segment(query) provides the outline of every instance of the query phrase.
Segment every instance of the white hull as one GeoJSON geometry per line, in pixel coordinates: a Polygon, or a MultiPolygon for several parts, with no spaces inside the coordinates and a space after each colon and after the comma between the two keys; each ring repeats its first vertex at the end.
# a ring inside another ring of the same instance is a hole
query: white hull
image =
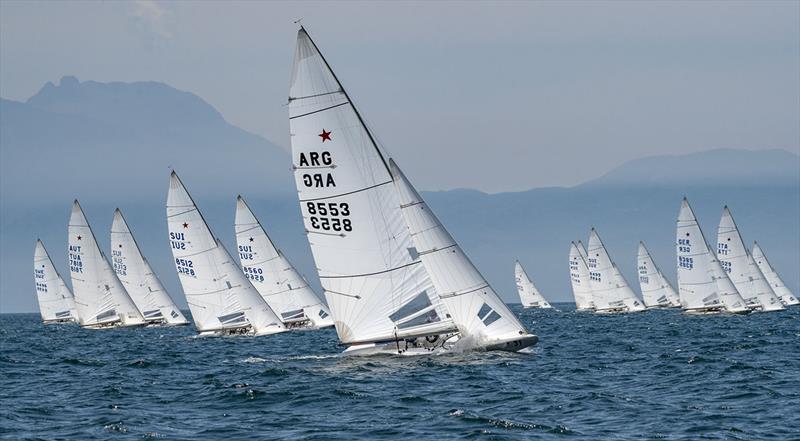
{"type": "MultiPolygon", "coordinates": [[[[349,346],[341,355],[348,356],[393,355],[409,356],[422,355],[435,355],[461,351],[457,344],[461,339],[459,334],[450,334],[382,342],[361,344],[349,346]]],[[[497,350],[511,352],[516,352],[534,345],[538,342],[538,336],[527,334],[522,336],[493,342],[486,345],[469,349],[476,351],[492,351],[497,350]]]]}

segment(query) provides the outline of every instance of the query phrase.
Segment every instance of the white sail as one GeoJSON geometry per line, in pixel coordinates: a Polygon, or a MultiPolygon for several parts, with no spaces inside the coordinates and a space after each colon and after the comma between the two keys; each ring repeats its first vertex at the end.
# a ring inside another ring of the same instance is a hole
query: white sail
{"type": "Polygon", "coordinates": [[[530,336],[525,328],[503,302],[455,241],[395,163],[390,159],[389,164],[401,202],[402,210],[416,250],[429,274],[436,290],[462,334],[474,338],[479,342],[487,345],[518,339],[522,336],[530,336]]]}
{"type": "Polygon", "coordinates": [[[197,330],[202,333],[247,333],[262,335],[286,331],[285,327],[245,276],[224,247],[213,235],[194,202],[175,172],[172,172],[167,202],[167,213],[170,243],[178,274],[197,330]]]}
{"type": "Polygon", "coordinates": [[[575,242],[571,242],[569,261],[571,284],[577,310],[593,310],[595,307],[592,294],[589,277],[589,270],[585,259],[583,247],[581,243],[577,244],[575,242]]]}
{"type": "Polygon", "coordinates": [[[744,244],[737,226],[728,207],[725,205],[718,229],[717,242],[717,257],[726,273],[749,307],[769,311],[781,310],[785,309],[779,297],[775,294],[744,244]]]}
{"type": "Polygon", "coordinates": [[[519,261],[515,261],[515,280],[519,296],[523,307],[530,308],[542,308],[547,309],[552,307],[538,290],[530,279],[519,261]]]}
{"type": "Polygon", "coordinates": [[[643,242],[639,241],[637,264],[640,286],[644,303],[648,307],[680,307],[680,300],[678,294],[654,262],[643,242]]]}
{"type": "Polygon", "coordinates": [[[114,217],[111,230],[111,255],[113,268],[129,295],[143,315],[146,322],[151,323],[162,323],[170,325],[181,325],[189,323],[172,300],[144,257],[121,211],[117,209],[114,213],[114,217]]]}
{"type": "Polygon", "coordinates": [[[404,221],[392,177],[382,154],[351,101],[305,30],[301,28],[298,33],[289,98],[290,125],[294,174],[306,233],[340,341],[347,345],[392,340],[405,337],[430,335],[457,330],[437,295],[428,273],[418,257],[404,221]]]}
{"type": "Polygon", "coordinates": [[[73,295],[65,283],[55,267],[41,240],[37,239],[34,256],[34,274],[35,286],[39,308],[42,319],[45,323],[53,322],[78,321],[77,312],[73,295]]]}
{"type": "Polygon", "coordinates": [[[630,312],[641,311],[646,308],[630,287],[610,257],[596,230],[592,227],[587,252],[587,265],[589,269],[590,284],[597,312],[630,312]]]}
{"type": "Polygon", "coordinates": [[[752,250],[752,256],[764,276],[772,289],[779,297],[784,305],[787,306],[800,304],[800,300],[791,292],[769,262],[766,256],[758,243],[754,242],[752,250]]]}
{"type": "Polygon", "coordinates": [[[695,215],[688,202],[684,196],[677,221],[676,239],[678,288],[682,306],[685,310],[698,312],[724,309],[730,312],[747,312],[747,307],[717,260],[716,254],[712,252],[703,234],[695,215]]]}
{"type": "Polygon", "coordinates": [[[137,308],[99,247],[95,237],[77,200],[73,204],[68,230],[69,258],[72,286],[80,325],[86,327],[125,326],[133,326],[145,324],[143,316],[137,308]]]}
{"type": "Polygon", "coordinates": [[[319,299],[308,284],[283,254],[273,243],[257,219],[241,196],[238,196],[235,219],[235,227],[239,258],[244,273],[267,303],[288,327],[310,326],[318,328],[334,325],[328,309],[319,299]]]}

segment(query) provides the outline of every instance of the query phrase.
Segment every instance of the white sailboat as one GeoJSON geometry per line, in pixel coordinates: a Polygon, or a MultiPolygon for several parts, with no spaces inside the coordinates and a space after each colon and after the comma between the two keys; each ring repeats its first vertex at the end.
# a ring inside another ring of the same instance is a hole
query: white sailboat
{"type": "Polygon", "coordinates": [[[281,319],[287,328],[296,329],[308,328],[315,329],[333,326],[333,320],[328,309],[316,295],[308,284],[283,254],[273,243],[256,217],[240,195],[237,200],[235,220],[235,227],[239,258],[243,272],[271,308],[281,319]]]}
{"type": "Polygon", "coordinates": [[[590,311],[595,309],[589,277],[589,270],[585,258],[585,251],[581,242],[577,243],[571,242],[569,261],[571,284],[577,311],[590,311]]]}
{"type": "Polygon", "coordinates": [[[535,343],[536,337],[527,333],[485,282],[429,210],[422,212],[424,203],[396,167],[392,170],[352,102],[314,43],[302,27],[298,33],[289,100],[291,137],[296,184],[307,235],[340,341],[350,353],[394,352],[407,354],[450,348],[457,339],[465,339],[482,348],[516,350],[535,343]],[[421,225],[430,226],[430,231],[419,230],[421,225]]]}
{"type": "Polygon", "coordinates": [[[637,266],[641,291],[644,303],[648,308],[663,307],[680,307],[680,299],[678,294],[655,263],[652,258],[644,243],[640,241],[638,247],[637,266]]]}
{"type": "Polygon", "coordinates": [[[155,325],[162,324],[171,326],[188,324],[187,320],[172,300],[144,257],[121,211],[116,208],[111,230],[111,254],[113,267],[118,277],[133,301],[141,312],[148,325],[155,325]]]}
{"type": "Polygon", "coordinates": [[[99,247],[93,232],[77,200],[73,204],[68,230],[69,258],[72,285],[80,326],[87,328],[97,328],[139,326],[146,324],[142,316],[99,247]]]}
{"type": "Polygon", "coordinates": [[[202,335],[266,335],[287,331],[281,321],[254,288],[219,240],[214,237],[191,197],[174,171],[170,178],[170,186],[167,201],[167,214],[170,244],[180,281],[197,329],[202,335]]]}
{"type": "Polygon", "coordinates": [[[683,198],[677,221],[676,236],[677,268],[678,286],[681,305],[686,312],[699,314],[720,312],[725,311],[733,313],[745,313],[749,310],[722,268],[715,255],[709,248],[695,215],[686,198],[683,198]]]}
{"type": "Polygon", "coordinates": [[[725,205],[718,229],[717,244],[717,257],[728,276],[744,299],[749,308],[764,311],[776,311],[785,309],[779,297],[775,294],[750,253],[745,246],[738,228],[728,207],[725,205]]]}
{"type": "Polygon", "coordinates": [[[37,239],[34,256],[34,274],[35,286],[40,313],[43,323],[77,322],[77,312],[73,295],[65,283],[55,267],[41,240],[37,239]]]}
{"type": "Polygon", "coordinates": [[[518,293],[522,304],[524,308],[533,308],[552,309],[552,307],[546,300],[533,283],[522,266],[519,261],[515,261],[515,280],[518,293]]]}
{"type": "Polygon", "coordinates": [[[610,257],[595,228],[591,228],[587,254],[587,264],[589,271],[590,284],[597,313],[634,312],[646,310],[644,305],[630,287],[615,264],[610,257]]]}
{"type": "Polygon", "coordinates": [[[752,250],[752,256],[764,276],[772,289],[779,297],[785,306],[796,305],[800,304],[800,300],[788,289],[781,278],[769,262],[763,251],[757,242],[754,242],[752,250]]]}

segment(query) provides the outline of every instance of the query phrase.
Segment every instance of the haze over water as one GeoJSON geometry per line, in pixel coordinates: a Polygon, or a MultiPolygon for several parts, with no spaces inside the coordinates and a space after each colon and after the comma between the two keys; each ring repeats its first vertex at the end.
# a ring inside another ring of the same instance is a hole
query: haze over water
{"type": "Polygon", "coordinates": [[[563,312],[513,309],[541,339],[531,354],[472,353],[425,357],[340,357],[335,331],[296,332],[261,338],[196,338],[193,327],[126,329],[91,331],[68,325],[42,325],[37,314],[0,314],[0,410],[0,431],[4,439],[60,438],[99,439],[343,439],[445,438],[536,439],[791,439],[800,437],[795,415],[800,406],[800,308],[745,316],[687,316],[676,310],[650,311],[638,314],[607,316],[572,312],[572,305],[557,304],[563,312]]]}

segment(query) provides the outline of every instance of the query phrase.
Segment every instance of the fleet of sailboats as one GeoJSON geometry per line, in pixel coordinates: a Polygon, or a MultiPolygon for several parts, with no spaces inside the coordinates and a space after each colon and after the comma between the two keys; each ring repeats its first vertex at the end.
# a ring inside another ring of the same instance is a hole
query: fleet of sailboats
{"type": "MultiPolygon", "coordinates": [[[[238,264],[213,233],[177,173],[171,172],[166,208],[169,241],[175,267],[197,332],[201,335],[270,335],[292,330],[334,327],[345,354],[421,354],[463,350],[520,350],[536,344],[539,339],[521,323],[442,224],[399,166],[381,147],[314,41],[302,26],[298,32],[289,93],[289,116],[294,177],[305,231],[326,301],[321,301],[308,282],[277,247],[241,195],[236,199],[235,224],[238,264]]],[[[727,205],[722,211],[715,253],[709,246],[688,200],[684,198],[676,221],[677,291],[654,261],[644,242],[639,242],[636,264],[642,298],[636,295],[609,254],[595,227],[590,232],[587,250],[580,241],[570,243],[569,272],[576,309],[604,314],[638,312],[654,308],[682,308],[687,314],[748,313],[752,311],[778,311],[800,303],[773,268],[757,242],[749,251],[727,205]]],[[[68,257],[72,292],[60,276],[41,240],[37,239],[34,254],[35,290],[43,323],[77,322],[81,327],[93,329],[161,325],[185,325],[189,322],[165,289],[141,251],[120,209],[115,210],[111,232],[111,262],[100,248],[78,200],[74,200],[68,227],[68,257]]],[[[522,307],[552,309],[518,260],[515,264],[515,280],[522,307]]]]}

